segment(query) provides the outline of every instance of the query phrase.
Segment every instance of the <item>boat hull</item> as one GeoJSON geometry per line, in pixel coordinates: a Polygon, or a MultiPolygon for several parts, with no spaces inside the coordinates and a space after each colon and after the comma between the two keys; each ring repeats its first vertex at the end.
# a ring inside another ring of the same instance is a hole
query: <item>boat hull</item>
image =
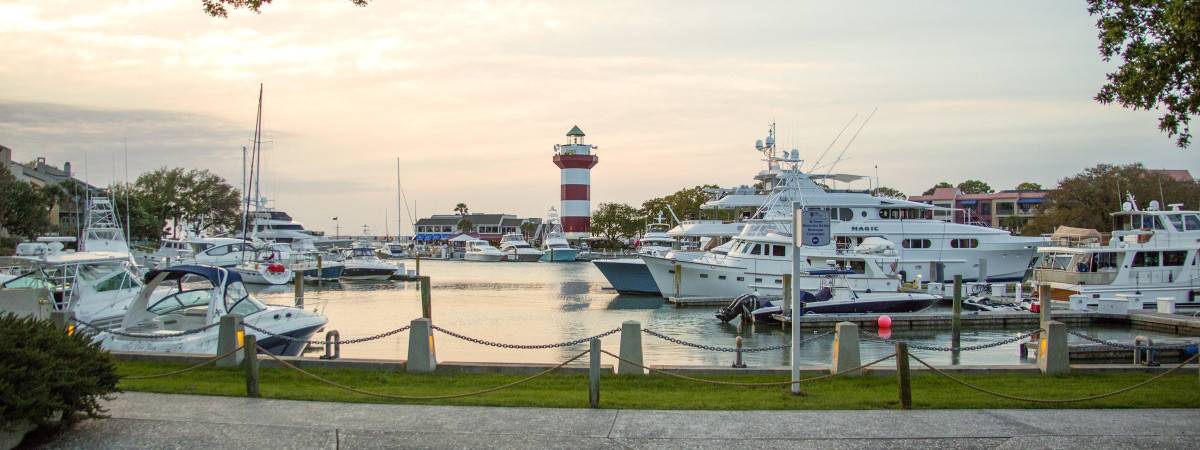
{"type": "Polygon", "coordinates": [[[593,260],[592,262],[606,278],[614,290],[620,294],[633,295],[663,295],[645,263],[640,259],[608,259],[606,260],[593,260]]]}
{"type": "Polygon", "coordinates": [[[303,274],[305,281],[339,281],[345,270],[344,264],[331,267],[323,267],[319,269],[314,268],[295,272],[298,273],[303,274]]]}
{"type": "Polygon", "coordinates": [[[485,254],[471,253],[467,253],[463,256],[463,260],[467,261],[484,262],[496,262],[500,261],[504,256],[500,254],[485,254]]]}
{"type": "Polygon", "coordinates": [[[567,262],[576,261],[578,250],[576,249],[545,249],[540,260],[548,262],[567,262]]]}
{"type": "Polygon", "coordinates": [[[395,273],[396,269],[392,268],[355,267],[346,267],[339,278],[349,280],[387,280],[395,273]]]}
{"type": "Polygon", "coordinates": [[[509,252],[504,254],[504,260],[512,262],[537,262],[542,258],[543,254],[540,252],[519,252],[515,253],[509,252]]]}

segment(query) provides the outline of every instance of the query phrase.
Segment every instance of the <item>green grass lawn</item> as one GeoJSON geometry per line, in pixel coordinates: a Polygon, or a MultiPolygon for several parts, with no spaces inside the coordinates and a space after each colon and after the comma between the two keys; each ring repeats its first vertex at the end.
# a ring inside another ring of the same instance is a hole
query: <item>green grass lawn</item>
{"type": "MultiPolygon", "coordinates": [[[[801,385],[807,396],[790,396],[787,387],[741,387],[712,385],[662,376],[603,375],[601,382],[600,403],[602,408],[649,409],[767,410],[778,409],[891,409],[899,407],[896,377],[835,377],[801,385]]],[[[266,398],[342,402],[577,408],[588,408],[588,376],[549,374],[509,389],[457,399],[408,401],[389,399],[349,392],[321,382],[289,369],[260,369],[260,392],[266,398]]],[[[1018,408],[1200,408],[1200,382],[1196,374],[1172,374],[1141,388],[1108,398],[1067,404],[1044,404],[1003,399],[971,390],[943,377],[931,374],[912,377],[913,407],[933,409],[1018,408]]],[[[433,396],[466,393],[504,385],[525,377],[508,375],[420,374],[358,370],[311,370],[318,376],[364,391],[400,396],[433,396]]],[[[1005,374],[958,376],[969,384],[1010,395],[1041,399],[1065,399],[1091,396],[1115,391],[1149,379],[1153,375],[1130,373],[1058,375],[1005,374]]],[[[122,380],[120,388],[127,391],[233,396],[246,395],[243,369],[206,367],[182,374],[152,380],[122,380]]],[[[189,367],[182,364],[118,362],[118,373],[127,376],[155,375],[189,367]]],[[[704,379],[734,382],[775,382],[788,380],[778,376],[711,376],[704,379]]]]}

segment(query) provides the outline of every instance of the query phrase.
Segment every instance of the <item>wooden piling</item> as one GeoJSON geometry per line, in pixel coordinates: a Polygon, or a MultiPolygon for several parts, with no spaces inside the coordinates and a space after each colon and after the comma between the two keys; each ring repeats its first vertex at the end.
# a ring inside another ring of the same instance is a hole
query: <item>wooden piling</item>
{"type": "Polygon", "coordinates": [[[912,402],[908,348],[907,343],[899,342],[895,344],[896,346],[896,358],[899,393],[899,400],[902,409],[912,409],[912,402]]]}
{"type": "Polygon", "coordinates": [[[294,272],[294,284],[295,306],[298,308],[304,308],[304,285],[303,287],[304,277],[303,272],[296,271],[298,272],[294,272]]]}
{"type": "Polygon", "coordinates": [[[430,276],[419,276],[421,294],[422,318],[431,319],[431,307],[430,276]]]}
{"type": "Polygon", "coordinates": [[[244,338],[244,346],[243,350],[244,358],[242,363],[246,373],[246,382],[247,396],[256,398],[261,397],[259,389],[260,380],[259,373],[259,366],[257,358],[257,349],[256,336],[252,334],[247,334],[244,338]]]}
{"type": "Polygon", "coordinates": [[[680,264],[676,264],[674,267],[674,293],[676,298],[680,297],[682,268],[680,264]]]}
{"type": "Polygon", "coordinates": [[[961,335],[961,322],[963,294],[962,274],[954,275],[954,287],[952,313],[952,339],[954,347],[958,347],[961,335]]]}
{"type": "Polygon", "coordinates": [[[599,393],[601,369],[600,359],[601,355],[601,341],[598,339],[592,339],[590,342],[590,349],[589,354],[590,358],[589,371],[589,404],[591,408],[599,408],[599,393]]]}

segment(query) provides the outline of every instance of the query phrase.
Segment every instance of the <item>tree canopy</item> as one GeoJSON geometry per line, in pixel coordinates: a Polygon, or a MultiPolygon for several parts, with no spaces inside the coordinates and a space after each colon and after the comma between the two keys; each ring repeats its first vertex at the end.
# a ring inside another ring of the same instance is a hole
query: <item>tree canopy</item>
{"type": "Polygon", "coordinates": [[[977,180],[966,180],[957,185],[957,189],[964,194],[980,194],[993,193],[994,191],[987,183],[977,180]]]}
{"type": "Polygon", "coordinates": [[[1105,62],[1118,55],[1125,61],[1112,73],[1107,74],[1108,83],[1102,86],[1095,99],[1103,104],[1117,102],[1127,108],[1148,110],[1162,106],[1167,111],[1159,120],[1159,129],[1177,137],[1176,145],[1184,149],[1190,143],[1189,118],[1200,113],[1200,67],[1195,63],[1200,51],[1200,2],[1190,0],[1182,1],[1160,0],[1088,0],[1090,14],[1096,16],[1100,42],[1099,49],[1105,62]]]}
{"type": "MultiPolygon", "coordinates": [[[[266,4],[270,4],[274,0],[203,0],[203,4],[205,13],[213,17],[228,18],[228,9],[239,9],[244,8],[257,14],[261,14],[261,8],[266,4]]],[[[350,0],[350,2],[356,6],[365,7],[369,2],[369,0],[350,0]]]]}
{"type": "Polygon", "coordinates": [[[872,195],[879,197],[903,200],[907,200],[907,195],[897,189],[892,188],[888,187],[879,187],[872,190],[872,195]]]}
{"type": "Polygon", "coordinates": [[[241,224],[241,196],[239,191],[230,185],[222,178],[204,169],[194,169],[186,172],[181,168],[163,168],[140,175],[133,186],[134,197],[138,198],[137,204],[153,217],[163,227],[170,221],[172,234],[188,229],[218,233],[235,231],[241,224]]]}
{"type": "Polygon", "coordinates": [[[591,234],[606,238],[612,247],[620,247],[620,239],[636,236],[642,229],[642,216],[636,208],[626,204],[608,202],[610,203],[600,203],[592,213],[590,225],[591,234]]]}
{"type": "Polygon", "coordinates": [[[1200,198],[1200,184],[1194,180],[1178,181],[1162,173],[1145,169],[1141,163],[1123,166],[1102,164],[1089,168],[1074,176],[1061,180],[1057,188],[1048,192],[1043,203],[1038,208],[1038,214],[1023,227],[1022,232],[1029,235],[1049,234],[1060,225],[1082,228],[1089,228],[1104,232],[1112,231],[1113,223],[1110,213],[1119,211],[1127,193],[1133,193],[1140,207],[1145,209],[1151,200],[1158,200],[1163,208],[1172,203],[1184,203],[1184,209],[1195,209],[1200,198]]]}
{"type": "Polygon", "coordinates": [[[922,195],[932,195],[938,188],[955,187],[951,184],[943,181],[938,183],[932,187],[924,191],[922,195]]]}
{"type": "Polygon", "coordinates": [[[1039,191],[1044,189],[1040,184],[1031,182],[1023,182],[1017,185],[1015,189],[1019,191],[1039,191]]]}
{"type": "Polygon", "coordinates": [[[20,181],[5,167],[0,167],[0,230],[4,230],[11,235],[32,238],[51,227],[48,215],[50,202],[46,198],[41,189],[28,182],[20,181]]]}

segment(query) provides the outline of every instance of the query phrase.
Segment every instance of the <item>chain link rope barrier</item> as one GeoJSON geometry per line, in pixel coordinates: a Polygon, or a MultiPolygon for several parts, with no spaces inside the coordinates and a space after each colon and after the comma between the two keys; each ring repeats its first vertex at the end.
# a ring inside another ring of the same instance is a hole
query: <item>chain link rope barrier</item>
{"type": "Polygon", "coordinates": [[[881,362],[896,356],[895,352],[886,356],[866,364],[837,373],[832,373],[815,377],[795,381],[752,383],[724,382],[724,381],[709,380],[682,375],[643,365],[623,358],[606,350],[601,350],[601,352],[613,357],[622,362],[653,372],[691,381],[717,385],[751,387],[761,387],[784,386],[803,383],[825,379],[863,369],[881,362]]]}
{"type": "Polygon", "coordinates": [[[302,374],[334,387],[364,395],[399,400],[432,400],[460,398],[494,392],[521,384],[542,376],[559,369],[589,353],[590,351],[585,351],[557,365],[537,374],[500,386],[468,393],[437,396],[404,396],[371,392],[344,385],[321,377],[293,365],[275,355],[265,351],[261,346],[257,349],[265,353],[279,363],[302,374]]]}
{"type": "Polygon", "coordinates": [[[1067,330],[1070,334],[1092,342],[1112,347],[1133,350],[1180,350],[1198,346],[1199,344],[1190,342],[1182,344],[1164,345],[1156,345],[1150,346],[1125,344],[1094,338],[1073,330],[1067,330]]]}
{"type": "MultiPolygon", "coordinates": [[[[266,330],[246,323],[242,323],[246,328],[263,333],[270,336],[275,337],[294,342],[305,342],[312,345],[324,345],[328,342],[324,340],[308,340],[275,333],[266,330]]],[[[410,324],[397,329],[372,336],[341,341],[337,341],[338,344],[343,345],[355,344],[388,337],[407,330],[411,328],[410,324]]]]}
{"type": "Polygon", "coordinates": [[[927,363],[914,355],[910,354],[909,357],[928,368],[934,372],[968,388],[994,396],[1007,399],[1021,401],[1050,404],[1060,404],[1080,402],[1099,399],[1117,395],[1139,388],[1177,371],[1198,358],[1200,354],[1194,355],[1190,358],[1177,366],[1163,373],[1135,385],[1109,393],[1086,397],[1070,399],[1037,399],[1014,396],[1000,393],[992,391],[972,385],[938,369],[927,363]]]}
{"type": "Polygon", "coordinates": [[[244,346],[240,346],[223,355],[216,356],[206,362],[190,367],[176,371],[156,375],[140,376],[121,376],[120,379],[125,380],[140,380],[160,378],[180,374],[205,366],[212,364],[223,358],[231,356],[244,349],[244,346]]]}
{"type": "Polygon", "coordinates": [[[457,338],[471,342],[484,345],[502,348],[515,349],[543,349],[565,347],[580,344],[595,339],[599,339],[621,331],[621,328],[617,328],[598,334],[594,336],[570,341],[553,344],[529,345],[508,344],[500,343],[473,338],[466,336],[432,325],[432,329],[457,338]]]}
{"type": "Polygon", "coordinates": [[[1041,328],[1033,331],[1026,332],[1015,337],[990,343],[963,347],[945,347],[920,345],[901,340],[897,340],[886,338],[864,330],[859,330],[861,334],[873,340],[893,344],[902,343],[907,344],[909,348],[934,351],[947,351],[951,352],[979,350],[996,347],[1020,341],[1041,332],[1041,328]]]}
{"type": "Polygon", "coordinates": [[[84,326],[95,330],[101,333],[107,333],[120,336],[144,339],[161,339],[177,337],[203,332],[213,328],[219,325],[219,323],[215,323],[198,328],[177,333],[161,334],[143,334],[127,333],[114,330],[107,330],[88,322],[75,319],[75,322],[84,326]]]}
{"type": "MultiPolygon", "coordinates": [[[[677,344],[704,350],[726,352],[757,352],[778,350],[792,347],[790,342],[782,345],[766,347],[741,348],[721,347],[692,343],[675,338],[647,329],[643,329],[642,332],[665,340],[677,344]]],[[[801,345],[805,344],[835,333],[836,332],[831,330],[805,339],[800,342],[801,345]]]]}

